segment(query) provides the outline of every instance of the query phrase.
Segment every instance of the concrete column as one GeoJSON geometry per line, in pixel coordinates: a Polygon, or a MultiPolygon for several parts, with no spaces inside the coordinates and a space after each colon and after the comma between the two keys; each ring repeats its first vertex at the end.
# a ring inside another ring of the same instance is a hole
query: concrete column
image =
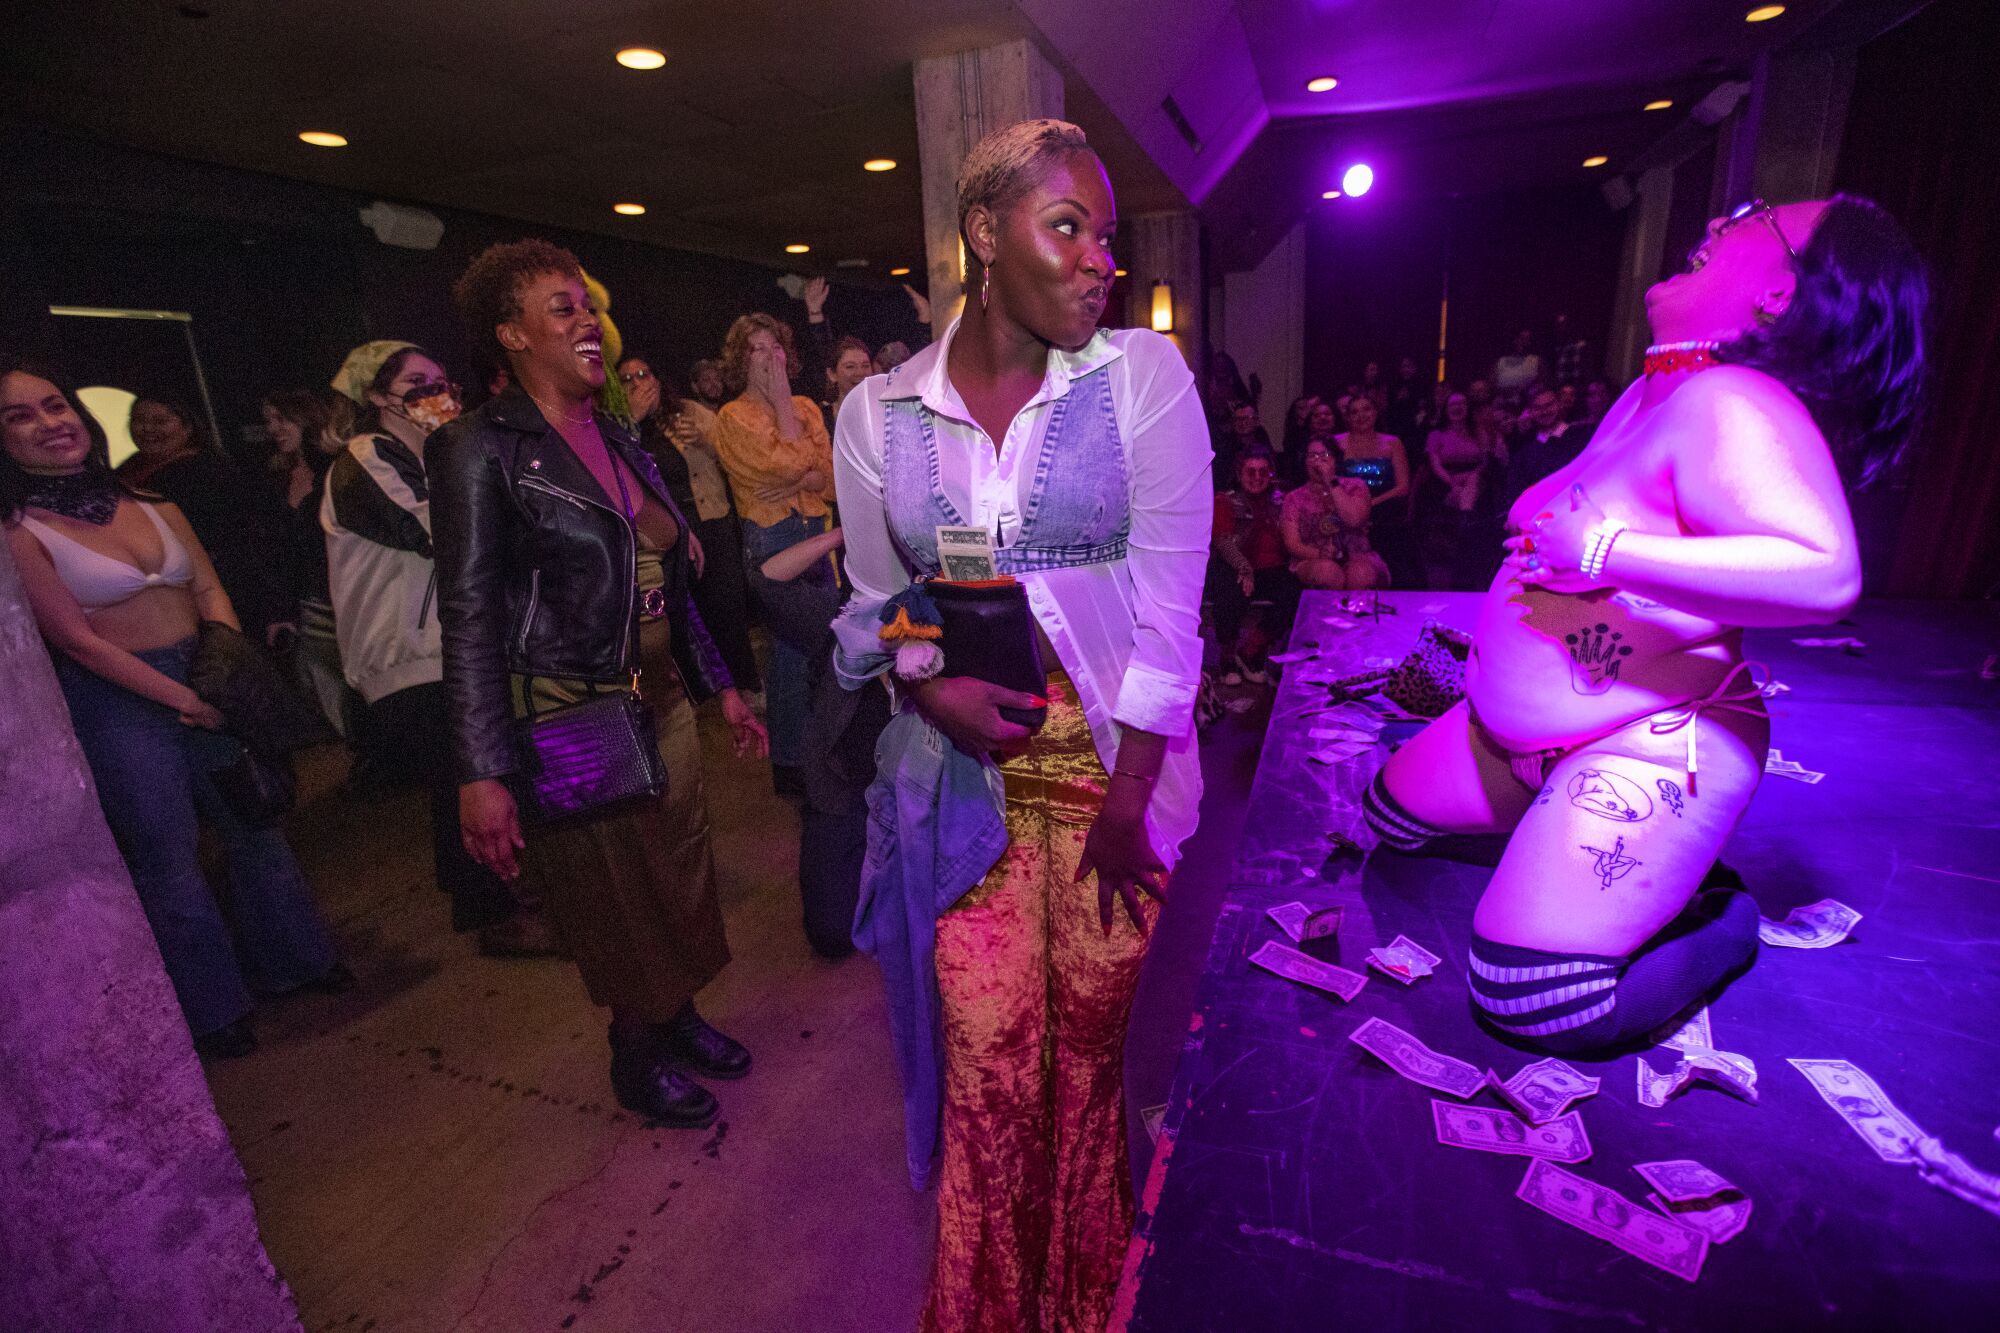
{"type": "Polygon", "coordinates": [[[1645,291],[1659,279],[1673,188],[1673,170],[1667,167],[1657,167],[1643,173],[1638,180],[1634,199],[1627,210],[1627,223],[1604,371],[1615,383],[1636,377],[1642,367],[1644,351],[1650,337],[1644,301],[1645,291]]]}
{"type": "Polygon", "coordinates": [[[1128,272],[1127,283],[1129,317],[1132,326],[1150,328],[1154,283],[1165,280],[1172,292],[1173,329],[1169,335],[1200,379],[1206,339],[1203,324],[1205,297],[1201,257],[1199,220],[1191,210],[1121,216],[1116,253],[1128,272]]]}
{"type": "Polygon", "coordinates": [[[0,1312],[7,1328],[59,1331],[297,1330],[291,1294],[266,1257],[241,1165],[219,1120],[145,918],[98,806],[96,794],[7,546],[0,541],[0,762],[0,1312]]]}
{"type": "Polygon", "coordinates": [[[957,219],[956,180],[966,154],[986,133],[1021,120],[1063,116],[1062,75],[1029,41],[1022,39],[997,46],[918,60],[913,69],[923,196],[927,263],[934,332],[939,337],[960,308],[964,278],[957,219]]]}

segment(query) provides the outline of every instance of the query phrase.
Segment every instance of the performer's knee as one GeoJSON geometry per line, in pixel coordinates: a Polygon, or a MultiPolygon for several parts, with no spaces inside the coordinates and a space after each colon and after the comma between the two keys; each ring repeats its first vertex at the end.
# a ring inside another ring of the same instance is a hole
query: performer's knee
{"type": "Polygon", "coordinates": [[[1618,1021],[1618,986],[1628,964],[1627,957],[1549,951],[1491,941],[1475,932],[1471,940],[1469,981],[1472,1001],[1480,1016],[1498,1033],[1550,1051],[1573,1052],[1607,1042],[1618,1021]]]}
{"type": "Polygon", "coordinates": [[[1362,803],[1364,817],[1382,844],[1405,853],[1419,851],[1435,839],[1445,836],[1445,831],[1434,828],[1413,816],[1389,792],[1385,770],[1379,772],[1364,793],[1362,803]]]}

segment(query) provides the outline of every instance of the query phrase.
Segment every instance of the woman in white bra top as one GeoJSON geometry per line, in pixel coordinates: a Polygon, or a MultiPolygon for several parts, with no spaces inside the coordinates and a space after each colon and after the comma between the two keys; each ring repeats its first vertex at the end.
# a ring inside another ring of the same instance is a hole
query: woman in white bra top
{"type": "Polygon", "coordinates": [[[120,847],[197,1044],[212,1055],[244,1055],[255,1045],[248,1021],[252,995],[197,852],[199,822],[211,823],[225,844],[242,948],[256,981],[269,992],[351,985],[290,849],[279,829],[246,827],[230,813],[209,777],[242,755],[216,710],[186,683],[201,621],[240,625],[207,555],[177,506],[139,499],[107,467],[101,434],[54,378],[18,364],[0,365],[0,520],[39,629],[48,643],[75,733],[90,765],[107,822],[120,847]]]}

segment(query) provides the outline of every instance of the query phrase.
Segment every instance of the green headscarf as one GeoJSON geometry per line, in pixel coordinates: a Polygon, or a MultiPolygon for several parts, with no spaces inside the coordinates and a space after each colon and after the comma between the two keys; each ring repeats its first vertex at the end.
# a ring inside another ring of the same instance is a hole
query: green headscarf
{"type": "Polygon", "coordinates": [[[415,344],[406,341],[383,339],[364,343],[352,349],[329,384],[331,388],[364,408],[369,406],[368,395],[371,385],[384,364],[401,350],[417,350],[415,344]]]}

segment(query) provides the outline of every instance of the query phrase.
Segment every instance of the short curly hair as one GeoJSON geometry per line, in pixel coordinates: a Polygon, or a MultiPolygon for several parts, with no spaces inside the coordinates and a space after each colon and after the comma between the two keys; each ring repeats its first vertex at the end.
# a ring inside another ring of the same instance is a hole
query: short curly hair
{"type": "Polygon", "coordinates": [[[973,208],[983,206],[997,213],[1009,207],[1031,191],[1042,169],[1052,161],[1079,153],[1096,155],[1081,128],[1063,120],[1046,118],[1016,122],[985,135],[967,155],[962,164],[956,182],[959,229],[971,263],[978,264],[966,232],[966,219],[973,208]]]}
{"type": "Polygon", "coordinates": [[[571,251],[539,238],[489,245],[472,262],[453,286],[453,300],[474,341],[508,363],[508,350],[497,340],[496,326],[522,315],[521,292],[534,278],[551,273],[582,280],[581,264],[571,251]]]}
{"type": "Polygon", "coordinates": [[[742,395],[748,384],[748,362],[751,338],[758,331],[767,331],[777,338],[785,353],[788,375],[797,371],[797,354],[793,330],[787,322],[763,312],[752,312],[738,317],[728,329],[723,344],[721,370],[727,391],[734,395],[742,395]]]}

